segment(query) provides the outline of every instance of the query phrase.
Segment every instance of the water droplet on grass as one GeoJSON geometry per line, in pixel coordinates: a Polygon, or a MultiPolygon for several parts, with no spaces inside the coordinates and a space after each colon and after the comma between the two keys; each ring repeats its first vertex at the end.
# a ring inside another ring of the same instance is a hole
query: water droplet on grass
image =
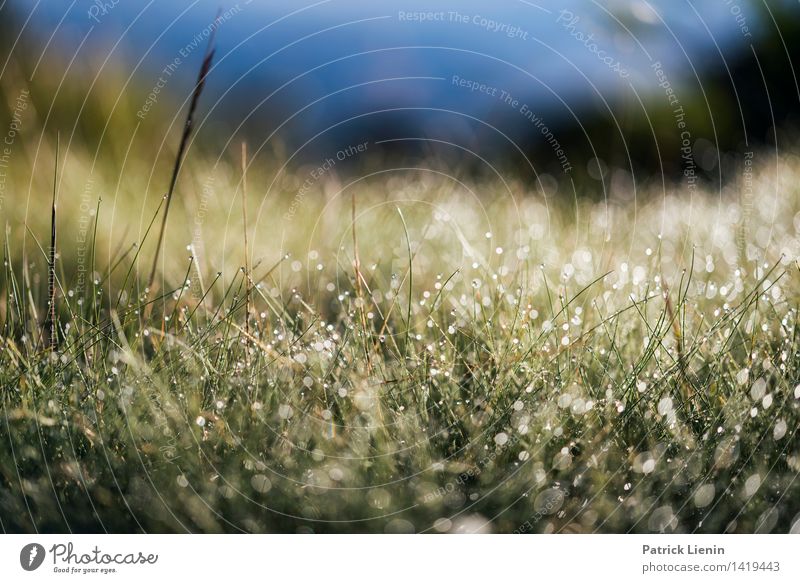
{"type": "Polygon", "coordinates": [[[760,475],[757,473],[750,476],[746,481],[744,487],[744,492],[746,497],[752,497],[758,490],[761,484],[761,480],[760,475]]]}
{"type": "Polygon", "coordinates": [[[698,508],[703,508],[709,505],[713,501],[715,494],[715,486],[712,484],[703,484],[696,490],[693,497],[695,506],[698,508]]]}
{"type": "Polygon", "coordinates": [[[251,478],[251,484],[254,490],[258,492],[263,494],[268,492],[271,490],[272,486],[271,482],[267,476],[261,474],[257,474],[251,478]]]}
{"type": "Polygon", "coordinates": [[[785,420],[781,419],[776,423],[773,432],[773,437],[775,440],[779,440],[783,438],[787,431],[787,424],[785,420]]]}

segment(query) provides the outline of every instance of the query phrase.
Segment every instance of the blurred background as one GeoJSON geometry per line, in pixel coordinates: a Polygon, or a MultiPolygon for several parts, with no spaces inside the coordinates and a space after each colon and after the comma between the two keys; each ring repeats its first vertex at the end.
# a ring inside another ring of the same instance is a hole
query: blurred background
{"type": "Polygon", "coordinates": [[[128,0],[5,0],[0,5],[1,116],[4,127],[11,123],[18,94],[29,86],[32,109],[44,131],[68,133],[73,144],[118,162],[128,152],[141,150],[154,166],[175,153],[151,145],[177,143],[188,100],[212,30],[217,29],[215,61],[200,105],[197,136],[191,145],[217,157],[245,138],[261,160],[288,160],[290,167],[317,166],[338,155],[336,173],[361,172],[390,165],[438,165],[455,174],[491,175],[495,172],[540,186],[548,195],[558,190],[595,197],[628,196],[634,184],[663,181],[722,187],[751,152],[784,149],[793,145],[800,95],[790,56],[799,54],[800,12],[797,1],[717,0],[614,0],[609,2],[500,0],[496,2],[389,0],[371,3],[343,0],[310,2],[250,1],[132,2],[128,0]],[[339,154],[365,143],[364,152],[339,154]]]}

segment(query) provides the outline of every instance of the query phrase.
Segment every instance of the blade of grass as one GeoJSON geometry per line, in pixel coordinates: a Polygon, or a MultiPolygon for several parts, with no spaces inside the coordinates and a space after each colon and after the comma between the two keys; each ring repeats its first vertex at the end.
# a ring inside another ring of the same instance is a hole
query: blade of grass
{"type": "Polygon", "coordinates": [[[48,272],[48,298],[49,304],[48,349],[53,350],[57,349],[58,339],[58,331],[56,305],[56,283],[55,268],[57,233],[57,203],[58,161],[60,153],[60,135],[57,135],[56,142],[56,154],[55,158],[53,190],[51,209],[51,225],[48,272]]]}
{"type": "Polygon", "coordinates": [[[356,206],[355,193],[353,193],[351,201],[353,243],[355,280],[356,292],[359,306],[358,306],[364,339],[363,347],[366,359],[367,369],[371,374],[372,368],[368,339],[368,331],[365,312],[365,302],[363,298],[363,292],[362,288],[359,252],[356,225],[356,206]]]}
{"type": "MultiPolygon", "coordinates": [[[[214,44],[217,26],[213,26],[205,54],[195,86],[174,165],[166,197],[166,201],[152,266],[148,280],[148,288],[152,289],[155,282],[156,273],[171,202],[178,176],[193,127],[194,123],[194,117],[205,83],[206,78],[211,67],[215,50],[214,44]]],[[[219,13],[214,22],[216,23],[219,18],[219,13]]]]}
{"type": "MultiPolygon", "coordinates": [[[[248,228],[247,205],[247,145],[244,140],[241,145],[242,192],[243,232],[244,254],[245,292],[245,331],[248,337],[250,334],[250,278],[249,257],[248,238],[247,234],[248,228]]],[[[247,349],[245,352],[247,363],[247,349]]]]}
{"type": "Polygon", "coordinates": [[[397,211],[402,222],[407,245],[408,259],[408,277],[409,281],[408,290],[407,315],[405,342],[405,350],[408,355],[409,343],[409,338],[411,326],[412,304],[413,278],[413,258],[407,224],[400,208],[398,206],[397,211]]]}

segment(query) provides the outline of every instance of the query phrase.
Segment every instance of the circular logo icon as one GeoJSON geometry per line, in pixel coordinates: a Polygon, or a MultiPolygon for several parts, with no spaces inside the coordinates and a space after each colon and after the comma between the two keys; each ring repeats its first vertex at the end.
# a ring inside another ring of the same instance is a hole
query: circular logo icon
{"type": "Polygon", "coordinates": [[[20,553],[20,563],[23,569],[27,571],[33,571],[39,568],[42,564],[45,558],[45,550],[42,545],[35,543],[24,545],[20,553]]]}

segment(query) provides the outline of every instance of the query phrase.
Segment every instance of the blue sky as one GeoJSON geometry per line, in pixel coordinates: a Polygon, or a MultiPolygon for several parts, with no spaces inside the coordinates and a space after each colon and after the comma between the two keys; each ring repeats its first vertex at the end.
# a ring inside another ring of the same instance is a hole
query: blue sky
{"type": "Polygon", "coordinates": [[[433,123],[445,124],[454,136],[474,131],[472,116],[492,123],[526,106],[555,124],[577,119],[582,110],[661,91],[651,67],[656,61],[675,87],[696,85],[709,61],[719,68],[720,58],[733,59],[746,50],[761,27],[760,12],[747,0],[681,0],[596,2],[571,0],[533,2],[528,0],[466,1],[381,1],[327,0],[306,3],[282,0],[223,3],[213,0],[188,2],[74,1],[43,0],[37,3],[18,0],[13,4],[43,44],[53,35],[47,50],[100,62],[108,56],[146,88],[154,84],[165,66],[185,53],[165,91],[182,101],[189,91],[204,49],[204,32],[221,5],[227,17],[218,32],[218,55],[209,91],[216,102],[215,117],[235,124],[279,111],[292,135],[336,134],[344,128],[401,123],[418,132],[433,123]],[[403,116],[375,112],[405,108],[403,116]],[[441,110],[459,111],[459,116],[441,114],[441,110]]]}

